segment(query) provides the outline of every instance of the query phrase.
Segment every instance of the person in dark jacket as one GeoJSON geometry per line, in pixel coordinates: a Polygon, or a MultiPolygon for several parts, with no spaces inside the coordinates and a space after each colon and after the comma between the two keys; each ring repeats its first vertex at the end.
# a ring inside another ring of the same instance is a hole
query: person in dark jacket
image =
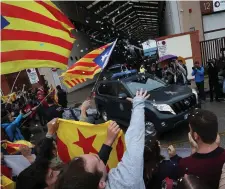
{"type": "Polygon", "coordinates": [[[218,75],[218,71],[215,59],[214,59],[208,62],[208,72],[209,80],[210,96],[210,100],[211,102],[215,99],[213,97],[214,91],[216,96],[215,97],[216,101],[219,101],[219,90],[218,75]]]}
{"type": "MultiPolygon", "coordinates": [[[[47,124],[48,128],[48,131],[45,138],[43,139],[35,149],[36,158],[33,164],[21,172],[18,177],[16,183],[16,189],[36,189],[53,188],[56,181],[57,181],[58,177],[62,170],[63,164],[59,165],[56,167],[51,167],[52,160],[57,153],[53,138],[58,128],[58,122],[56,118],[52,120],[47,124]]],[[[98,154],[102,161],[106,164],[109,158],[112,149],[111,145],[112,146],[120,131],[120,129],[115,127],[118,125],[113,122],[111,122],[108,128],[108,131],[106,139],[101,148],[98,154]]]]}
{"type": "Polygon", "coordinates": [[[50,97],[47,98],[48,107],[45,111],[45,115],[48,122],[55,118],[62,118],[63,110],[63,108],[62,107],[55,104],[54,100],[50,97]]]}
{"type": "Polygon", "coordinates": [[[57,95],[58,97],[58,104],[59,104],[64,108],[66,108],[68,103],[67,99],[67,95],[65,91],[62,89],[60,85],[59,84],[56,88],[58,91],[57,95]]]}

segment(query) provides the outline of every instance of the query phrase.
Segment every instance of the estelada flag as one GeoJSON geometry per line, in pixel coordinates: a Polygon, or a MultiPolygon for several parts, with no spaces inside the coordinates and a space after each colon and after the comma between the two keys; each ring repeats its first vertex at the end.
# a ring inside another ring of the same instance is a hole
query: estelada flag
{"type": "Polygon", "coordinates": [[[116,44],[117,40],[113,41],[115,42],[109,43],[90,52],[83,57],[72,65],[66,72],[62,74],[63,79],[63,83],[69,88],[73,87],[78,84],[82,83],[86,81],[86,79],[91,79],[98,73],[106,67],[109,61],[109,59],[116,44]]]}
{"type": "MultiPolygon", "coordinates": [[[[59,119],[59,127],[57,131],[57,147],[59,156],[64,163],[68,162],[72,159],[81,155],[86,154],[92,153],[96,154],[100,151],[101,147],[105,140],[107,135],[107,129],[110,122],[105,123],[96,125],[84,122],[67,120],[59,119]]],[[[112,147],[113,148],[111,152],[109,160],[107,164],[109,169],[116,167],[118,163],[122,158],[125,148],[124,135],[122,131],[121,131],[118,136],[112,147]]]]}
{"type": "Polygon", "coordinates": [[[66,69],[67,67],[68,59],[75,40],[72,36],[71,31],[74,27],[68,18],[50,1],[38,1],[32,0],[30,1],[1,1],[1,70],[1,74],[6,74],[15,72],[29,68],[37,68],[46,67],[66,69]]]}
{"type": "Polygon", "coordinates": [[[1,142],[1,146],[6,150],[8,154],[17,154],[15,153],[19,152],[20,145],[21,146],[28,146],[29,148],[33,148],[34,146],[33,144],[25,140],[19,140],[14,142],[6,141],[1,142]]]}

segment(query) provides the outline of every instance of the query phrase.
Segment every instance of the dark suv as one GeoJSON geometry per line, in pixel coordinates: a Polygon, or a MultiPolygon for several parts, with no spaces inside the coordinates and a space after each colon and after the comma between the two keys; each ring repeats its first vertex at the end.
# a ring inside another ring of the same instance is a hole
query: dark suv
{"type": "Polygon", "coordinates": [[[192,89],[187,86],[175,85],[168,85],[164,82],[158,78],[152,75],[148,74],[137,74],[129,76],[121,77],[121,74],[118,79],[114,77],[114,80],[107,80],[99,82],[96,88],[95,99],[96,106],[104,121],[110,120],[114,120],[123,126],[128,127],[130,121],[132,110],[132,103],[125,99],[129,97],[133,98],[138,90],[142,88],[150,93],[150,98],[146,102],[145,114],[146,122],[146,126],[149,125],[154,126],[158,132],[163,132],[171,129],[187,121],[188,115],[190,111],[194,108],[198,106],[198,96],[196,91],[192,89]]]}

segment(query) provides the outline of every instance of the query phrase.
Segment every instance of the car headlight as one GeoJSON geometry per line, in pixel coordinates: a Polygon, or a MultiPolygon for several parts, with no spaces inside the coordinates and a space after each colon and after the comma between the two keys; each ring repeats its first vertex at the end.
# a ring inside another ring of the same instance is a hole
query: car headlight
{"type": "Polygon", "coordinates": [[[192,93],[196,96],[196,101],[198,104],[198,92],[194,89],[192,89],[192,93]]]}
{"type": "Polygon", "coordinates": [[[177,114],[174,112],[174,111],[169,105],[165,104],[153,104],[153,105],[158,111],[169,112],[175,115],[177,114]]]}

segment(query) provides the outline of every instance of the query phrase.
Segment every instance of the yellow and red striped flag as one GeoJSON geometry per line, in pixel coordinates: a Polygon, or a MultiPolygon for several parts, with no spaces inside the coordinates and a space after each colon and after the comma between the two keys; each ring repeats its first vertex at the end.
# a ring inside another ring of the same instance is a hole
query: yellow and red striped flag
{"type": "Polygon", "coordinates": [[[19,140],[14,142],[6,141],[1,142],[1,146],[6,150],[8,154],[15,154],[20,151],[20,149],[19,151],[20,146],[29,146],[27,147],[32,148],[35,146],[29,142],[25,140],[19,140]]]}
{"type": "Polygon", "coordinates": [[[78,84],[80,84],[86,81],[86,79],[81,79],[70,77],[72,78],[67,77],[69,78],[66,78],[62,80],[64,84],[65,85],[69,88],[71,88],[78,84]]]}
{"type": "Polygon", "coordinates": [[[51,67],[65,69],[67,68],[68,59],[75,40],[71,35],[71,31],[74,27],[67,17],[50,1],[36,1],[2,1],[1,4],[1,66],[1,74],[6,74],[16,72],[25,69],[30,68],[51,67]]]}
{"type": "MultiPolygon", "coordinates": [[[[107,135],[107,129],[109,125],[109,121],[105,123],[96,125],[83,122],[59,119],[59,127],[57,131],[57,145],[58,153],[60,157],[63,162],[68,162],[75,157],[77,157],[83,154],[87,154],[92,153],[97,154],[105,140],[107,135]]],[[[113,149],[110,155],[107,168],[110,169],[116,167],[118,163],[121,159],[125,150],[124,133],[121,131],[118,136],[112,147],[113,149]]]]}
{"type": "Polygon", "coordinates": [[[87,78],[91,79],[93,78],[95,74],[99,73],[107,64],[114,48],[116,43],[116,41],[113,42],[105,45],[99,48],[94,50],[87,54],[71,66],[66,72],[62,74],[63,80],[62,80],[65,85],[70,88],[73,87],[78,84],[83,83],[87,78]]]}

